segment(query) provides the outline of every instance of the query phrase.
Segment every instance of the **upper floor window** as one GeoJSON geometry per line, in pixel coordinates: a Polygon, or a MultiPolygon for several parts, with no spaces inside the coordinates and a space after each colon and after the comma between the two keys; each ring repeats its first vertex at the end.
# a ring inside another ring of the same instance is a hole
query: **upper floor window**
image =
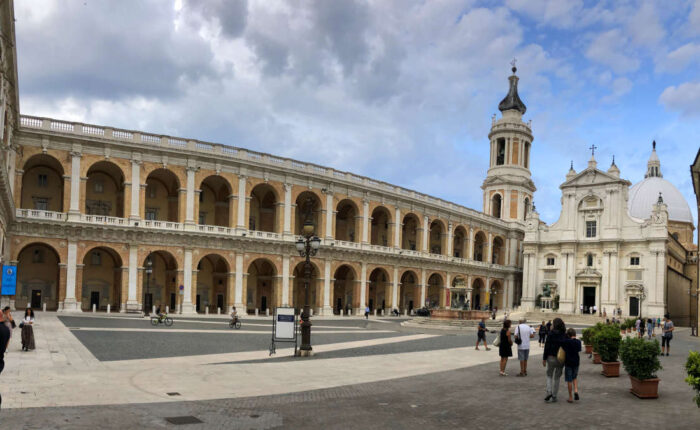
{"type": "Polygon", "coordinates": [[[586,236],[587,238],[591,238],[596,237],[596,221],[586,221],[586,236]]]}
{"type": "Polygon", "coordinates": [[[47,187],[48,185],[48,176],[45,174],[38,174],[38,186],[41,187],[47,187]]]}
{"type": "Polygon", "coordinates": [[[91,264],[94,266],[101,266],[102,261],[100,252],[93,252],[91,255],[91,264]]]}
{"type": "Polygon", "coordinates": [[[155,186],[149,185],[147,187],[147,191],[148,197],[152,199],[155,198],[156,198],[156,190],[155,186]]]}
{"type": "Polygon", "coordinates": [[[588,254],[587,256],[587,260],[586,264],[588,267],[592,267],[593,265],[593,256],[592,254],[588,254]]]}
{"type": "Polygon", "coordinates": [[[554,266],[555,264],[555,258],[553,257],[547,257],[547,258],[546,262],[547,266],[554,266]]]}
{"type": "Polygon", "coordinates": [[[528,142],[526,142],[524,147],[524,151],[523,164],[525,168],[529,168],[529,157],[530,143],[528,142]]]}
{"type": "Polygon", "coordinates": [[[44,211],[48,210],[48,199],[46,198],[35,198],[34,201],[34,205],[36,210],[44,210],[44,211]]]}
{"type": "Polygon", "coordinates": [[[206,224],[206,212],[200,212],[199,215],[199,219],[198,223],[202,225],[206,224]]]}
{"type": "Polygon", "coordinates": [[[201,204],[204,200],[204,191],[202,191],[204,190],[200,191],[199,196],[199,201],[201,204]]]}
{"type": "Polygon", "coordinates": [[[631,257],[630,260],[630,265],[634,266],[638,266],[640,263],[640,257],[636,256],[638,257],[631,257]]]}
{"type": "Polygon", "coordinates": [[[496,161],[496,165],[501,165],[505,164],[505,149],[506,145],[505,140],[504,138],[499,138],[498,140],[497,138],[496,161]]]}
{"type": "Polygon", "coordinates": [[[157,214],[157,209],[153,208],[146,208],[145,215],[146,220],[156,220],[157,214]]]}
{"type": "Polygon", "coordinates": [[[95,181],[97,182],[94,182],[94,192],[97,193],[103,193],[104,191],[104,186],[103,182],[99,181],[95,181]]]}

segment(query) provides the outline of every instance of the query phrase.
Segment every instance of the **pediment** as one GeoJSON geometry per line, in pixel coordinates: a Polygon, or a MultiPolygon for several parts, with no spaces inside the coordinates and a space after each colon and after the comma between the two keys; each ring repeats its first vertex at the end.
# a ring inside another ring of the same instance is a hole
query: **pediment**
{"type": "Polygon", "coordinates": [[[602,274],[596,270],[591,268],[586,268],[576,273],[576,277],[579,278],[587,278],[591,279],[593,278],[597,279],[602,278],[602,274]]]}
{"type": "Polygon", "coordinates": [[[597,185],[615,184],[632,185],[629,181],[614,176],[598,169],[587,169],[577,174],[577,175],[563,183],[560,187],[561,188],[597,185]]]}

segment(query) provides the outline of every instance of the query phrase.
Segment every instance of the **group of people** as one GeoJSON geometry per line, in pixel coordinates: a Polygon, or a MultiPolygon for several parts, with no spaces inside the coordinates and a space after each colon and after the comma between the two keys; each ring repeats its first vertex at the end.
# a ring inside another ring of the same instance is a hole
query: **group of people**
{"type": "MultiPolygon", "coordinates": [[[[13,317],[9,306],[5,306],[0,312],[0,372],[1,374],[5,366],[4,357],[7,351],[12,334],[12,330],[17,327],[13,317]]],[[[21,330],[22,350],[27,351],[35,349],[33,329],[34,319],[34,314],[32,308],[27,308],[23,319],[20,323],[21,330]]],[[[0,394],[0,407],[2,403],[2,397],[0,394]]]]}
{"type": "MultiPolygon", "coordinates": [[[[576,330],[572,328],[566,329],[565,323],[560,318],[556,318],[549,324],[542,323],[540,327],[540,344],[544,342],[543,365],[546,369],[546,402],[556,402],[558,397],[559,384],[562,373],[564,373],[569,395],[567,402],[572,403],[579,400],[578,385],[579,354],[581,350],[581,341],[576,338],[576,330]]],[[[505,320],[496,343],[499,347],[500,365],[500,376],[507,376],[506,369],[508,358],[513,356],[512,349],[514,342],[517,346],[518,358],[520,366],[520,371],[517,376],[526,378],[530,347],[530,341],[535,335],[535,330],[527,324],[525,319],[521,319],[516,327],[512,329],[510,320],[505,320]]],[[[486,344],[484,331],[483,339],[486,344]]]]}

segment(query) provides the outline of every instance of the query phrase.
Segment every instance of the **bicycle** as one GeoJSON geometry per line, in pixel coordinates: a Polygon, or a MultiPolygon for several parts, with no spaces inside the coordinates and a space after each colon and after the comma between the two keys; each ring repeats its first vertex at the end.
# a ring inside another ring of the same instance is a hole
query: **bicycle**
{"type": "Polygon", "coordinates": [[[231,319],[229,322],[229,327],[231,328],[240,329],[241,327],[241,323],[239,319],[237,317],[234,321],[234,319],[231,319]]]}
{"type": "Polygon", "coordinates": [[[159,324],[164,324],[167,326],[172,326],[173,322],[172,318],[171,318],[166,315],[161,315],[163,316],[159,316],[153,317],[151,319],[151,323],[153,326],[157,326],[159,324]]]}

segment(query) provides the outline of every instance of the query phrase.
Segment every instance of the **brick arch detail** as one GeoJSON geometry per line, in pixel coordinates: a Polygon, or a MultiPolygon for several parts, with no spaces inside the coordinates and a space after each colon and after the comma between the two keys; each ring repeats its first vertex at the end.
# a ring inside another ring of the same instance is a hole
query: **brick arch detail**
{"type": "Polygon", "coordinates": [[[162,251],[166,252],[170,254],[174,257],[176,264],[176,270],[180,270],[184,269],[184,249],[177,247],[173,247],[153,245],[149,245],[145,246],[139,246],[138,252],[137,263],[140,266],[142,263],[150,253],[158,251],[162,251]]]}
{"type": "Polygon", "coordinates": [[[249,273],[250,267],[253,262],[260,259],[267,260],[271,263],[275,270],[275,276],[282,276],[282,257],[279,255],[274,255],[255,253],[245,254],[243,264],[243,273],[249,273]]]}
{"type": "Polygon", "coordinates": [[[121,261],[122,267],[126,267],[129,262],[129,249],[127,244],[119,243],[109,243],[93,241],[82,241],[78,243],[77,262],[78,264],[82,264],[88,253],[96,248],[104,248],[112,251],[120,257],[121,261]]]}
{"type": "Polygon", "coordinates": [[[21,236],[12,238],[12,246],[11,261],[18,261],[20,253],[28,246],[33,245],[43,245],[49,247],[58,255],[60,264],[65,264],[67,261],[67,247],[68,243],[67,240],[48,238],[24,237],[21,236]]]}

